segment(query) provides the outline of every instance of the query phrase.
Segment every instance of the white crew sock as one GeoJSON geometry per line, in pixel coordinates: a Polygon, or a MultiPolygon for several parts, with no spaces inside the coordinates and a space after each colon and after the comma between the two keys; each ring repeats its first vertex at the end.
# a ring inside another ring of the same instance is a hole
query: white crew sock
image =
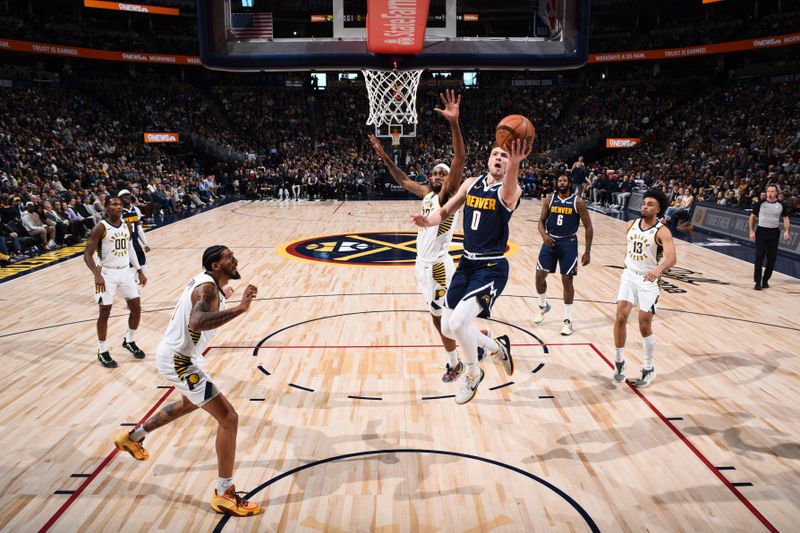
{"type": "Polygon", "coordinates": [[[129,328],[125,338],[126,342],[131,343],[129,342],[134,342],[134,339],[136,330],[130,329],[129,328]]]}
{"type": "Polygon", "coordinates": [[[620,348],[616,348],[616,362],[622,362],[625,360],[624,353],[624,347],[620,348]]]}
{"type": "Polygon", "coordinates": [[[572,319],[571,310],[572,312],[572,304],[565,304],[564,307],[564,319],[567,320],[571,321],[572,319]]]}
{"type": "Polygon", "coordinates": [[[650,336],[642,338],[643,345],[644,351],[644,367],[647,371],[653,368],[653,360],[655,351],[656,341],[655,336],[651,334],[650,336]]]}
{"type": "Polygon", "coordinates": [[[546,293],[541,293],[543,294],[537,294],[539,302],[539,307],[544,308],[547,306],[546,293]]]}
{"type": "Polygon", "coordinates": [[[223,495],[226,490],[233,484],[233,477],[225,478],[219,477],[217,485],[217,495],[219,496],[223,495]]]}
{"type": "Polygon", "coordinates": [[[108,347],[107,346],[106,341],[98,341],[98,349],[99,353],[107,352],[108,351],[108,347]]]}
{"type": "Polygon", "coordinates": [[[457,350],[447,351],[448,362],[449,368],[453,369],[458,365],[459,359],[457,350]]]}
{"type": "Polygon", "coordinates": [[[142,425],[137,425],[129,434],[131,439],[137,442],[140,442],[147,436],[148,432],[144,429],[142,425]]]}

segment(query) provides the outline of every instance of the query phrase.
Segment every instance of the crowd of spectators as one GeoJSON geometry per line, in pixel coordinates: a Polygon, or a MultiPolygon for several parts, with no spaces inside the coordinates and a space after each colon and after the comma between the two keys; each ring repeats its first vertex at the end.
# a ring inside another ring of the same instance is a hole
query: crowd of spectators
{"type": "MultiPolygon", "coordinates": [[[[210,90],[187,83],[154,84],[146,80],[114,81],[100,78],[77,84],[47,88],[3,88],[0,100],[0,210],[2,214],[1,259],[14,259],[80,240],[102,214],[102,196],[124,188],[132,190],[149,219],[203,206],[225,193],[276,200],[391,197],[393,182],[368,142],[365,123],[367,106],[363,85],[341,86],[320,90],[308,88],[246,88],[221,85],[210,90]],[[193,132],[261,155],[234,163],[218,163],[184,145],[181,151],[142,143],[142,130],[193,132]]],[[[552,190],[552,179],[568,169],[550,150],[590,132],[642,137],[642,146],[599,157],[588,165],[583,193],[589,202],[622,209],[634,186],[661,186],[676,203],[669,216],[680,219],[690,202],[707,201],[748,210],[771,182],[776,184],[792,213],[796,213],[800,171],[800,118],[796,112],[800,98],[791,84],[757,80],[711,82],[701,87],[692,78],[672,81],[606,82],[582,89],[574,85],[462,89],[461,125],[468,152],[466,175],[480,175],[492,142],[494,124],[507,113],[521,113],[533,118],[539,139],[529,163],[518,177],[526,197],[538,197],[552,190]]],[[[435,114],[440,87],[421,87],[418,100],[419,121],[416,139],[403,139],[397,162],[415,179],[424,182],[435,163],[452,158],[450,127],[435,114]]]]}

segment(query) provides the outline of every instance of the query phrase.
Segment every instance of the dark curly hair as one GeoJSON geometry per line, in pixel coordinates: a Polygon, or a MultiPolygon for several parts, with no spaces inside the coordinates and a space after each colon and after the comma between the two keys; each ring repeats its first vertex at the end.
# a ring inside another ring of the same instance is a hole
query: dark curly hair
{"type": "Polygon", "coordinates": [[[657,216],[662,217],[665,213],[668,206],[668,202],[665,193],[658,189],[650,189],[643,194],[643,199],[650,198],[656,199],[660,207],[659,212],[657,216]]]}

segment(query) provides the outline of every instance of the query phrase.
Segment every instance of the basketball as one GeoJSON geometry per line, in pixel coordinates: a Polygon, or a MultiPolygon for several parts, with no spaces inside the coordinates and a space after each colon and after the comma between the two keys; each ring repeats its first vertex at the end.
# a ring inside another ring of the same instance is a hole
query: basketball
{"type": "Polygon", "coordinates": [[[527,142],[530,148],[535,138],[535,130],[533,124],[525,116],[517,114],[505,116],[499,123],[496,128],[496,144],[504,149],[508,149],[507,144],[517,139],[521,139],[527,142]]]}

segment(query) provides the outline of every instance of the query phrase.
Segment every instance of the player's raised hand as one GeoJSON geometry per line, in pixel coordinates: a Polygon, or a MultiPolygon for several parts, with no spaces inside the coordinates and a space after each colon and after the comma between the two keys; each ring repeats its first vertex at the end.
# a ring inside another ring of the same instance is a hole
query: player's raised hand
{"type": "Polygon", "coordinates": [[[506,144],[509,155],[509,164],[518,164],[530,154],[532,150],[532,145],[528,145],[528,143],[522,139],[517,139],[506,144]]]}
{"type": "Polygon", "coordinates": [[[240,305],[240,308],[244,311],[249,310],[252,300],[256,298],[258,290],[254,285],[248,284],[244,291],[240,305]]]}
{"type": "Polygon", "coordinates": [[[444,109],[434,108],[435,111],[451,123],[456,123],[459,118],[459,114],[461,95],[456,95],[454,91],[450,89],[440,93],[440,97],[444,105],[444,109]]]}
{"type": "Polygon", "coordinates": [[[380,141],[375,135],[369,133],[368,137],[375,151],[380,158],[384,160],[388,159],[389,157],[384,150],[380,141]]]}

